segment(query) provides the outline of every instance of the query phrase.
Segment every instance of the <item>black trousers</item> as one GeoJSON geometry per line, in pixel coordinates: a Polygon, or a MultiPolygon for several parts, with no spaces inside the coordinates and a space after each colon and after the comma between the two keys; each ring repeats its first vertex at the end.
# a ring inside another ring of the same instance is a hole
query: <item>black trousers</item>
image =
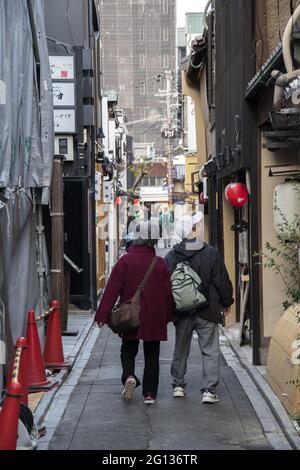
{"type": "MultiPolygon", "coordinates": [[[[159,364],[160,342],[149,342],[143,341],[144,355],[144,371],[142,384],[143,396],[150,394],[152,394],[156,397],[158,389],[159,379],[159,364]]],[[[123,386],[125,384],[126,380],[129,376],[134,376],[137,382],[137,386],[140,386],[140,381],[135,375],[135,359],[137,355],[139,346],[139,340],[129,341],[125,341],[123,340],[121,348],[121,362],[123,370],[122,379],[123,386]]]]}

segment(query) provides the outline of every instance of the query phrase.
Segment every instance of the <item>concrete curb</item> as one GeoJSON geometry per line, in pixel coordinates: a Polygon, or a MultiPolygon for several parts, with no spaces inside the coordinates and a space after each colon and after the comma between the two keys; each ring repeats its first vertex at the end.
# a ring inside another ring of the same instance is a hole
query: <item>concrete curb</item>
{"type": "MultiPolygon", "coordinates": [[[[288,414],[283,406],[256,366],[248,363],[246,356],[244,357],[239,350],[228,334],[225,328],[221,328],[223,335],[227,338],[228,346],[234,354],[241,366],[248,375],[254,385],[261,395],[265,403],[271,412],[279,427],[283,435],[293,450],[300,450],[300,437],[295,424],[288,414]]],[[[258,414],[260,420],[262,419],[258,414]]],[[[263,426],[264,428],[263,422],[261,421],[263,426]]]]}
{"type": "Polygon", "coordinates": [[[48,405],[46,413],[44,413],[44,417],[47,433],[39,439],[37,446],[37,450],[47,450],[56,429],[63,416],[72,393],[78,382],[90,357],[92,351],[95,343],[98,337],[103,332],[97,327],[91,327],[89,330],[84,342],[83,346],[80,350],[74,362],[74,366],[70,373],[63,384],[58,390],[56,394],[52,397],[51,401],[48,405]]]}
{"type": "Polygon", "coordinates": [[[57,393],[60,392],[61,386],[70,374],[77,359],[81,351],[87,337],[92,329],[94,321],[94,315],[91,315],[91,317],[81,334],[79,340],[73,348],[70,354],[65,358],[71,362],[71,367],[67,369],[62,369],[55,377],[58,382],[58,386],[46,393],[40,401],[34,413],[35,422],[38,428],[44,427],[44,419],[57,393]]]}

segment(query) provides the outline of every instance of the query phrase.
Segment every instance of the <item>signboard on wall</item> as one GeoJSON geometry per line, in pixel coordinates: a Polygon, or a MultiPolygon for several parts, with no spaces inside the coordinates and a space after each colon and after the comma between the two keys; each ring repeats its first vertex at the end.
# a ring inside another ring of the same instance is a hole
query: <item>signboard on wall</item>
{"type": "Polygon", "coordinates": [[[76,112],[75,108],[76,104],[75,89],[75,64],[73,55],[50,55],[49,60],[51,73],[53,92],[54,118],[54,130],[55,134],[72,134],[76,133],[76,112]]]}
{"type": "Polygon", "coordinates": [[[67,106],[75,106],[75,86],[74,82],[53,82],[53,101],[54,107],[58,107],[58,106],[62,107],[67,106]]]}
{"type": "Polygon", "coordinates": [[[54,109],[54,132],[57,133],[75,133],[76,131],[75,116],[75,110],[73,109],[54,109]]]}
{"type": "Polygon", "coordinates": [[[96,172],[95,175],[95,200],[100,201],[101,199],[101,176],[102,176],[100,172],[96,172]]]}
{"type": "Polygon", "coordinates": [[[198,151],[197,150],[196,129],[195,103],[194,101],[191,97],[187,97],[187,103],[188,125],[188,148],[190,153],[198,151]]]}
{"type": "Polygon", "coordinates": [[[71,55],[56,55],[54,56],[49,56],[51,76],[52,80],[74,80],[74,57],[71,55]]]}

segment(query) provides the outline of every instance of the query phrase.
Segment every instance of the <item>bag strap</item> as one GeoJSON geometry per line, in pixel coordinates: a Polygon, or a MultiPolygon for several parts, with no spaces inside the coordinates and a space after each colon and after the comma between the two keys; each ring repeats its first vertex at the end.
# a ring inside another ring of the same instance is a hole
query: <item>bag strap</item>
{"type": "MultiPolygon", "coordinates": [[[[200,273],[199,274],[202,282],[206,288],[206,289],[210,290],[209,289],[208,283],[207,283],[205,274],[204,269],[201,263],[199,263],[199,269],[200,273]]],[[[191,261],[199,252],[199,251],[194,255],[187,261],[191,268],[193,269],[189,261],[191,261]]]]}
{"type": "Polygon", "coordinates": [[[145,275],[140,285],[139,286],[140,289],[143,289],[148,279],[154,268],[158,258],[156,257],[158,256],[154,256],[150,265],[147,270],[145,275]]]}

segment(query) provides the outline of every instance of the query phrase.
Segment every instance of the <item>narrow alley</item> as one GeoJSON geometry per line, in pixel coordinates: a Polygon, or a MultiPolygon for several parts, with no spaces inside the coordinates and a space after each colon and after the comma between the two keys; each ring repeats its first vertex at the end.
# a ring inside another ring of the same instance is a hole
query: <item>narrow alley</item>
{"type": "MultiPolygon", "coordinates": [[[[218,458],[222,466],[238,452],[262,455],[286,466],[300,446],[300,0],[0,0],[0,443],[1,463],[12,453],[41,461],[55,460],[59,466],[64,455],[81,463],[91,454],[99,464],[123,464],[132,468],[141,464],[203,464],[202,455],[218,458]],[[181,460],[183,451],[197,461],[181,460]],[[117,460],[123,455],[137,460],[117,460]],[[148,451],[151,461],[142,460],[148,451]]],[[[235,458],[242,467],[249,461],[235,458]]]]}
{"type": "MultiPolygon", "coordinates": [[[[169,341],[161,344],[160,371],[160,381],[158,403],[151,407],[144,406],[141,390],[137,389],[133,400],[127,403],[122,400],[121,391],[120,339],[106,327],[99,330],[97,326],[93,327],[84,344],[81,356],[87,361],[77,360],[73,370],[56,395],[45,417],[46,435],[40,439],[37,450],[153,450],[287,450],[292,448],[263,398],[246,372],[238,362],[225,337],[221,335],[220,342],[223,355],[221,362],[221,380],[219,388],[220,403],[213,405],[202,405],[201,400],[201,359],[197,338],[193,338],[187,376],[187,395],[183,398],[173,398],[171,382],[170,368],[174,345],[174,325],[169,325],[169,341]]],[[[141,377],[143,366],[143,355],[141,346],[137,359],[136,375],[141,377]]],[[[157,255],[164,256],[168,250],[160,248],[157,255]]]]}
{"type": "MultiPolygon", "coordinates": [[[[254,450],[273,449],[262,429],[260,422],[246,394],[231,368],[222,359],[221,370],[221,381],[219,389],[220,403],[212,406],[201,404],[200,382],[199,378],[201,370],[198,342],[193,342],[187,377],[188,385],[186,397],[174,399],[172,395],[170,368],[174,344],[174,328],[169,326],[169,343],[162,343],[160,365],[160,383],[158,399],[159,403],[151,407],[144,406],[141,391],[137,388],[133,401],[129,403],[124,402],[121,397],[122,387],[120,381],[121,370],[119,357],[120,340],[106,328],[102,330],[97,339],[90,358],[71,395],[65,411],[49,443],[49,450],[85,450],[140,450],[239,450],[243,449],[254,450]]],[[[137,375],[141,377],[143,364],[142,347],[137,359],[137,375]]],[[[51,421],[55,415],[55,408],[47,418],[51,421]]],[[[62,388],[61,394],[69,385],[68,379],[62,388]]],[[[284,449],[285,440],[282,435],[282,445],[284,449]]]]}

